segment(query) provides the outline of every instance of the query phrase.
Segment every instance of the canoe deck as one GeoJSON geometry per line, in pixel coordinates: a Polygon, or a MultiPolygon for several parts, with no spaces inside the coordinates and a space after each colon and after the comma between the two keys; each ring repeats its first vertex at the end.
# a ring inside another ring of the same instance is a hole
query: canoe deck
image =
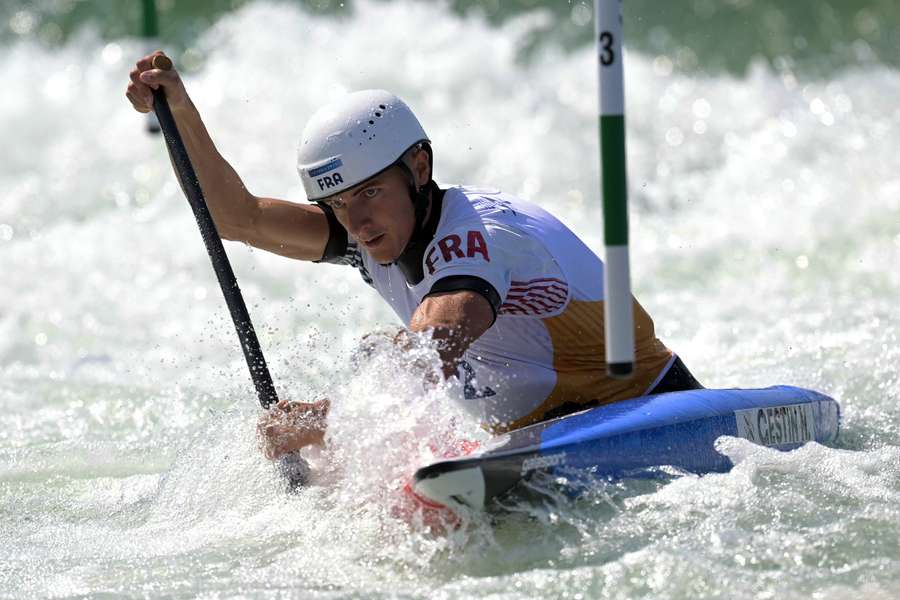
{"type": "Polygon", "coordinates": [[[819,392],[791,386],[774,386],[761,389],[702,389],[647,396],[597,407],[520,429],[494,438],[479,452],[463,457],[436,462],[418,469],[413,476],[413,488],[418,495],[449,506],[460,504],[473,508],[481,508],[537,472],[604,479],[650,476],[666,465],[697,474],[729,471],[733,465],[729,459],[715,450],[715,440],[723,436],[741,437],[758,444],[789,451],[811,441],[827,444],[837,439],[840,421],[840,408],[835,400],[819,392]]]}

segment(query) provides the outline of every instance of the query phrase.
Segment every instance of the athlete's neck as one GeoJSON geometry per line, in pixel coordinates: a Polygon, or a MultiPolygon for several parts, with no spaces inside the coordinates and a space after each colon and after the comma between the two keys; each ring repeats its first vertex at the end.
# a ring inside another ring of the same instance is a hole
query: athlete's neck
{"type": "Polygon", "coordinates": [[[409,243],[395,263],[404,275],[408,284],[415,285],[421,282],[424,277],[423,262],[424,253],[430,243],[433,239],[440,219],[444,192],[432,181],[428,191],[429,199],[423,224],[420,228],[414,230],[409,243]]]}

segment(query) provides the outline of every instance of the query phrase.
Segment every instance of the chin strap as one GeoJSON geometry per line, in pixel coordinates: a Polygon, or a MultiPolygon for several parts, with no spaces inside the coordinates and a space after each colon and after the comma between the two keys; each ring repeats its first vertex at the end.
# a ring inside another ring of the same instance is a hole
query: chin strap
{"type": "MultiPolygon", "coordinates": [[[[413,233],[404,251],[404,253],[411,248],[421,233],[425,225],[426,214],[428,209],[429,199],[429,193],[434,185],[432,176],[424,185],[417,187],[414,174],[408,165],[401,158],[396,164],[402,168],[407,174],[409,178],[409,189],[410,197],[414,207],[414,213],[415,221],[413,233]]],[[[428,153],[429,159],[429,174],[433,173],[433,153],[430,144],[423,142],[423,148],[428,153]]]]}
{"type": "Polygon", "coordinates": [[[429,192],[431,184],[431,180],[426,184],[417,188],[411,183],[410,188],[410,192],[415,212],[415,224],[412,238],[420,234],[425,224],[425,220],[429,201],[429,192]]]}
{"type": "MultiPolygon", "coordinates": [[[[416,285],[424,278],[422,259],[425,250],[432,239],[437,223],[436,218],[441,210],[434,205],[440,192],[439,188],[431,177],[423,186],[416,186],[416,180],[411,168],[399,159],[396,164],[406,171],[409,177],[409,194],[413,204],[415,221],[412,234],[406,246],[394,263],[398,266],[409,284],[416,285]],[[426,222],[430,199],[432,203],[432,211],[431,218],[426,222]]],[[[433,155],[430,145],[425,142],[424,149],[428,152],[430,169],[433,168],[433,155]]]]}

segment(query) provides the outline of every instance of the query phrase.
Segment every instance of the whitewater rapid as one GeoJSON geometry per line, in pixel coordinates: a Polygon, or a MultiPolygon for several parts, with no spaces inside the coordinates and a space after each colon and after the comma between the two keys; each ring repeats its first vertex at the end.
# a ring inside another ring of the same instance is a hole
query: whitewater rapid
{"type": "MultiPolygon", "coordinates": [[[[363,334],[399,327],[391,312],[350,268],[299,263],[229,243],[228,250],[281,396],[299,400],[332,397],[331,456],[313,456],[319,482],[299,495],[287,495],[254,441],[257,401],[191,213],[171,172],[161,139],[148,134],[124,97],[129,66],[144,50],[138,39],[102,40],[88,29],[58,48],[23,39],[4,47],[0,62],[10,92],[0,95],[0,126],[5,141],[0,176],[0,597],[186,596],[411,597],[759,598],[844,597],[851,592],[886,598],[900,594],[900,396],[897,301],[900,291],[900,162],[894,143],[900,133],[900,72],[876,65],[845,70],[824,81],[755,64],[744,76],[683,73],[667,57],[626,53],[626,88],[635,293],[654,318],[660,336],[708,387],[750,387],[784,383],[814,388],[839,399],[845,420],[838,449],[813,445],[787,455],[725,438],[719,447],[738,464],[730,474],[681,478],[669,483],[610,483],[577,503],[554,497],[497,518],[469,514],[461,531],[438,538],[391,515],[391,490],[434,451],[423,441],[449,429],[464,435],[484,435],[453,408],[454,386],[422,392],[420,374],[407,371],[387,347],[358,369],[350,359],[363,334]]],[[[528,32],[547,18],[536,12],[495,27],[429,3],[359,2],[354,13],[337,18],[313,16],[287,4],[254,3],[228,15],[199,37],[186,56],[185,82],[220,150],[255,194],[304,201],[293,158],[304,119],[321,103],[348,90],[383,86],[413,106],[434,143],[439,181],[494,185],[548,207],[599,252],[602,248],[597,169],[594,51],[546,44],[525,61],[518,52],[528,32]]]]}

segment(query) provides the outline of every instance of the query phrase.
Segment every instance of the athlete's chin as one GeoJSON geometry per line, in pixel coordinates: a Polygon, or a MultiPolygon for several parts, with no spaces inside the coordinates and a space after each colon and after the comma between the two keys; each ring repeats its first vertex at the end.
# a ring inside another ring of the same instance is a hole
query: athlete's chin
{"type": "Polygon", "coordinates": [[[384,265],[388,265],[394,263],[399,256],[399,253],[392,248],[377,247],[377,248],[368,249],[370,255],[373,260],[379,264],[384,265]]]}
{"type": "Polygon", "coordinates": [[[380,255],[372,254],[372,259],[379,264],[383,266],[388,266],[396,262],[398,256],[394,256],[393,254],[388,254],[380,255]]]}

